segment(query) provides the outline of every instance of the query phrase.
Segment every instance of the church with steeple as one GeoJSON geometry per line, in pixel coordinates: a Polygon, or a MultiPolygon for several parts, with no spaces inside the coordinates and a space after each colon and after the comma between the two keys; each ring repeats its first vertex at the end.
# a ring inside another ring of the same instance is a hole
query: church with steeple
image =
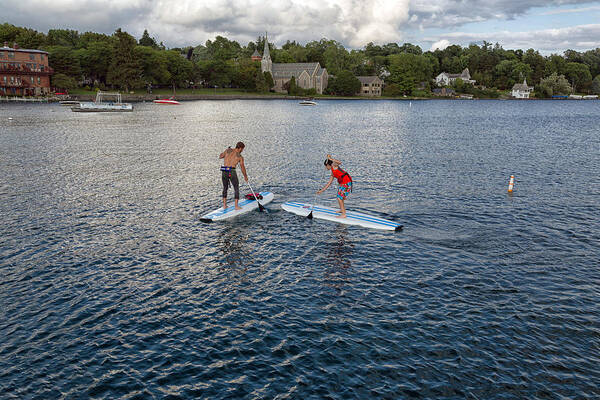
{"type": "MultiPolygon", "coordinates": [[[[277,92],[286,92],[285,85],[294,77],[297,85],[304,89],[315,89],[317,93],[322,94],[328,83],[328,74],[325,68],[322,68],[318,62],[310,63],[273,63],[271,59],[270,54],[267,36],[265,34],[265,43],[262,57],[260,59],[262,72],[270,72],[272,76],[275,85],[273,89],[277,92]]],[[[252,60],[258,60],[257,53],[252,55],[252,60]]]]}

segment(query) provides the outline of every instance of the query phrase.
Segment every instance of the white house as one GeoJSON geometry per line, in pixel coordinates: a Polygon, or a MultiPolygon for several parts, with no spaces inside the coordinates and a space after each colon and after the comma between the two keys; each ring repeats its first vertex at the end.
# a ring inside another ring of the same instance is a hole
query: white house
{"type": "Polygon", "coordinates": [[[533,87],[528,87],[527,83],[525,78],[522,84],[514,84],[511,95],[515,98],[522,99],[527,99],[530,97],[530,93],[533,89],[533,87]]]}
{"type": "Polygon", "coordinates": [[[447,86],[454,82],[456,79],[460,78],[463,82],[471,84],[475,84],[476,81],[471,78],[468,68],[466,68],[459,74],[451,74],[444,72],[440,73],[435,79],[437,85],[442,86],[447,86]]]}

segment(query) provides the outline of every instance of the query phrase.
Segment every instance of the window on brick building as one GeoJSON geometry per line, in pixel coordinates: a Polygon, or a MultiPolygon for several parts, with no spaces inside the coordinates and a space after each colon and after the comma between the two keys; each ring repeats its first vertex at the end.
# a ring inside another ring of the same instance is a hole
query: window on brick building
{"type": "Polygon", "coordinates": [[[8,58],[13,58],[14,60],[15,56],[14,52],[8,52],[8,58]]]}
{"type": "Polygon", "coordinates": [[[35,55],[33,54],[28,55],[30,56],[30,60],[35,60],[35,55]]]}

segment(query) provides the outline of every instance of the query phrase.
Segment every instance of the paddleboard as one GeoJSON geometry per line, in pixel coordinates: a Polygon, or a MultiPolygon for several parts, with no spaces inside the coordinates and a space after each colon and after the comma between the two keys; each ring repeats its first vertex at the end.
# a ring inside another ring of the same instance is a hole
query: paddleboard
{"type": "Polygon", "coordinates": [[[339,214],[339,209],[318,205],[314,205],[314,211],[311,204],[307,204],[298,202],[284,202],[281,207],[286,211],[305,217],[313,210],[313,219],[314,218],[322,219],[338,223],[350,225],[356,225],[368,228],[399,231],[403,228],[403,225],[392,221],[370,215],[346,210],[346,218],[336,218],[339,214]]]}
{"type": "MultiPolygon", "coordinates": [[[[235,209],[233,200],[229,203],[227,208],[225,210],[221,207],[201,217],[200,220],[207,223],[232,218],[247,213],[258,208],[258,204],[256,200],[240,199],[238,205],[242,208],[239,210],[235,209]]],[[[274,194],[270,192],[259,192],[263,199],[259,199],[260,204],[264,206],[272,201],[274,197],[274,194]]]]}

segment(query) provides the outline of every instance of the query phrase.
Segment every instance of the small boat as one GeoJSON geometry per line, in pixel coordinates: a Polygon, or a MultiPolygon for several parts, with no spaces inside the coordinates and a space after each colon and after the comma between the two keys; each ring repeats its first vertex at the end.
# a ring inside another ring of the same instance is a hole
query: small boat
{"type": "Polygon", "coordinates": [[[300,105],[310,106],[314,106],[318,104],[315,101],[306,99],[299,102],[300,105]]]}
{"type": "Polygon", "coordinates": [[[159,104],[166,104],[177,105],[181,104],[172,97],[168,99],[157,99],[152,102],[159,104]]]}
{"type": "Polygon", "coordinates": [[[102,92],[98,91],[95,102],[82,102],[70,109],[74,112],[133,112],[133,105],[130,103],[122,103],[120,93],[114,93],[102,92]]]}
{"type": "Polygon", "coordinates": [[[583,96],[581,95],[570,94],[568,98],[571,99],[579,100],[583,99],[583,96]]]}
{"type": "Polygon", "coordinates": [[[593,100],[598,99],[598,95],[586,95],[582,97],[584,98],[582,99],[587,100],[593,100]]]}
{"type": "Polygon", "coordinates": [[[79,101],[69,100],[62,100],[64,101],[59,101],[59,104],[62,106],[71,106],[80,104],[80,102],[79,101]]]}

